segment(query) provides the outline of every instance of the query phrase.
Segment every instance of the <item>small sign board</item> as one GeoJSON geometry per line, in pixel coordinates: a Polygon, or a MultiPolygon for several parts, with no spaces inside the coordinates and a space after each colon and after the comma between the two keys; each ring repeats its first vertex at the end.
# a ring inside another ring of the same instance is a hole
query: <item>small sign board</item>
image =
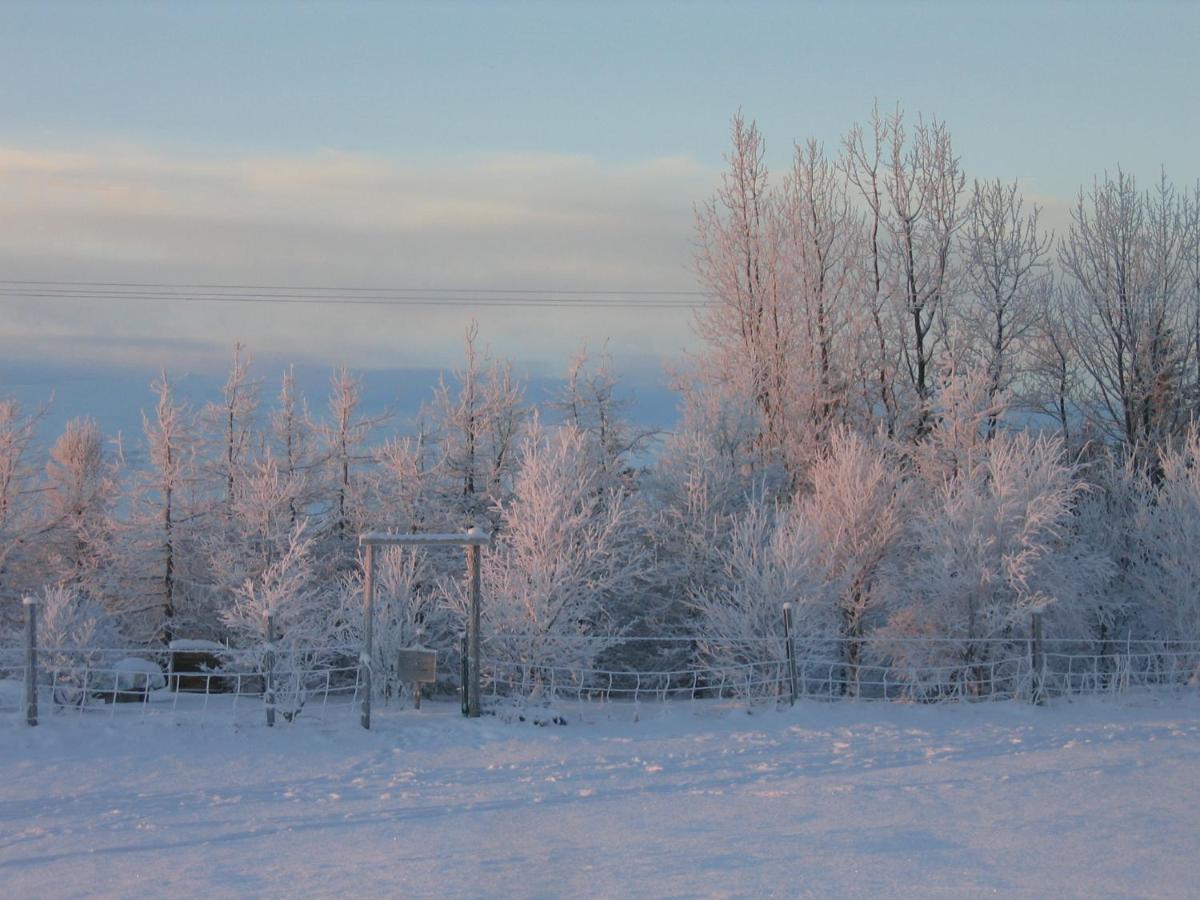
{"type": "Polygon", "coordinates": [[[431,683],[436,681],[436,651],[420,648],[407,648],[398,651],[398,681],[412,683],[431,683]]]}

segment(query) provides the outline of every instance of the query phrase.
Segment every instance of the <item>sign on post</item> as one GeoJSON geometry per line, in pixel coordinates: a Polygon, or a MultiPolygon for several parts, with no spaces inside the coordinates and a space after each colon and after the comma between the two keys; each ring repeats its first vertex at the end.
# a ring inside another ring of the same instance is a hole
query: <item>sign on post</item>
{"type": "Polygon", "coordinates": [[[406,648],[398,651],[398,662],[397,667],[398,679],[403,682],[420,684],[425,683],[432,683],[436,681],[437,651],[421,648],[406,648]]]}

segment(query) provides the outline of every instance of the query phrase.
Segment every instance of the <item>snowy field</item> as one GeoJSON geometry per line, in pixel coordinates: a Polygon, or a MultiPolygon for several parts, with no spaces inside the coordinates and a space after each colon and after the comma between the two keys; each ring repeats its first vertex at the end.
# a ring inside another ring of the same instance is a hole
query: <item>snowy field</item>
{"type": "Polygon", "coordinates": [[[899,704],[803,704],[791,710],[643,705],[635,722],[628,706],[569,707],[566,727],[462,719],[450,704],[382,714],[372,734],[344,722],[276,728],[110,721],[51,716],[33,730],[7,716],[0,728],[0,883],[4,897],[115,896],[873,896],[1195,896],[1200,879],[1200,697],[1062,702],[1044,710],[1015,703],[923,707],[899,704]]]}

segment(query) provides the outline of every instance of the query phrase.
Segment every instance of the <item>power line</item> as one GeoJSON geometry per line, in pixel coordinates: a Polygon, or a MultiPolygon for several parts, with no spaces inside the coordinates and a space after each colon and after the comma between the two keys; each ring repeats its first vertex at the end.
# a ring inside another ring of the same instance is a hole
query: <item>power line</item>
{"type": "Polygon", "coordinates": [[[695,290],[623,289],[545,289],[523,288],[466,288],[333,286],[270,285],[199,283],[132,282],[0,279],[0,284],[16,285],[146,288],[160,288],[208,290],[245,289],[259,291],[315,291],[403,293],[407,292],[432,293],[529,294],[614,295],[656,296],[687,296],[702,297],[707,296],[704,292],[695,290]]]}
{"type": "Polygon", "coordinates": [[[711,302],[702,291],[620,290],[572,290],[485,288],[433,288],[399,287],[384,288],[281,285],[183,284],[156,282],[98,282],[0,279],[0,298],[70,300],[94,302],[135,301],[154,303],[213,303],[425,307],[487,307],[691,309],[711,302]]]}

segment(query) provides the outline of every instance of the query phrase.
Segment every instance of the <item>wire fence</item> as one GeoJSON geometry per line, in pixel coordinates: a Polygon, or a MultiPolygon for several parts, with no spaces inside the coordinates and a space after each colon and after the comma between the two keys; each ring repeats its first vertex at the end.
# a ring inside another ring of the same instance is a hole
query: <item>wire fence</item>
{"type": "MultiPolygon", "coordinates": [[[[483,704],[542,703],[564,700],[597,703],[661,703],[729,698],[746,702],[831,701],[970,702],[1012,700],[1041,702],[1060,697],[1193,690],[1200,686],[1200,642],[1140,640],[1112,642],[1054,639],[1039,643],[1018,640],[972,641],[943,638],[797,641],[790,661],[782,640],[719,641],[697,636],[624,639],[575,639],[573,656],[591,663],[565,664],[519,658],[520,637],[509,636],[486,642],[480,669],[483,704]],[[641,664],[600,664],[594,660],[635,657],[641,664]],[[654,666],[653,659],[686,659],[682,666],[654,666]]],[[[311,723],[350,727],[357,722],[365,688],[365,659],[356,647],[292,647],[273,645],[234,649],[213,645],[174,648],[37,648],[36,704],[42,715],[130,721],[159,718],[251,726],[311,723]]],[[[26,707],[26,650],[0,648],[0,712],[19,713],[26,707]]],[[[463,658],[457,646],[439,652],[437,681],[426,692],[451,696],[462,687],[463,658]]],[[[373,680],[376,698],[386,703],[412,696],[413,688],[378,676],[373,680]]]]}
{"type": "MultiPolygon", "coordinates": [[[[36,707],[45,715],[128,720],[160,718],[191,722],[216,722],[247,726],[298,721],[328,723],[354,718],[363,686],[357,650],[348,647],[298,648],[264,646],[245,649],[172,651],[168,648],[128,648],[116,649],[37,647],[36,707]],[[176,667],[180,659],[194,663],[183,670],[176,667]],[[195,666],[196,657],[208,660],[195,666]]],[[[0,650],[0,711],[25,707],[25,650],[0,650]]]]}
{"type": "Polygon", "coordinates": [[[1123,641],[1094,649],[1081,640],[1047,640],[1041,653],[1016,648],[1012,640],[970,641],[939,638],[827,640],[818,648],[797,646],[793,664],[784,655],[770,652],[783,642],[764,638],[762,659],[714,663],[712,656],[737,659],[735,646],[698,638],[684,638],[703,649],[696,664],[669,670],[627,670],[493,659],[484,659],[483,680],[492,697],[563,697],[586,700],[668,701],[711,698],[840,700],[849,699],[917,702],[1021,700],[1040,702],[1054,697],[1128,693],[1133,691],[1200,688],[1200,642],[1168,641],[1123,641]]]}

